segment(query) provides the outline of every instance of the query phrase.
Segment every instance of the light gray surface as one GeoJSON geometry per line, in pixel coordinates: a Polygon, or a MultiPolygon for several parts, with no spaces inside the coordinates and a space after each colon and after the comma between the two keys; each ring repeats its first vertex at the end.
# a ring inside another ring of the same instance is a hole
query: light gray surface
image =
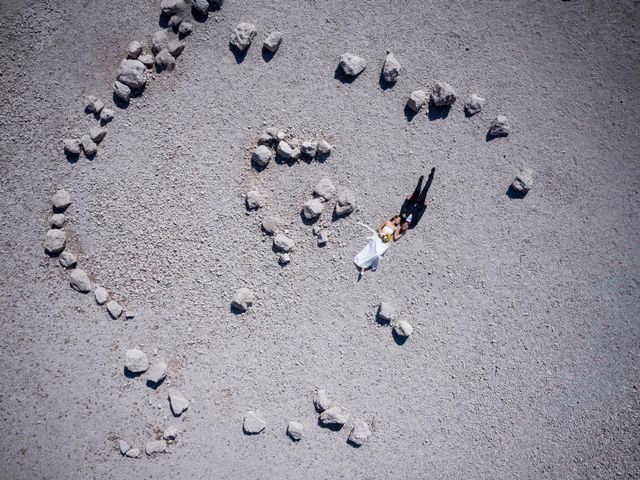
{"type": "Polygon", "coordinates": [[[117,109],[94,159],[68,163],[62,152],[62,138],[78,138],[97,122],[83,111],[83,97],[93,93],[112,109],[111,92],[119,65],[132,39],[148,42],[159,26],[156,1],[73,1],[1,2],[0,140],[2,219],[0,375],[0,469],[5,478],[283,478],[517,478],[582,479],[638,476],[638,183],[638,13],[633,1],[461,2],[227,1],[222,10],[195,26],[173,72],[160,74],[126,110],[117,109]],[[357,222],[372,225],[395,211],[417,178],[437,166],[428,212],[414,231],[387,252],[380,269],[357,283],[352,260],[369,235],[357,222]],[[105,286],[113,299],[138,313],[132,321],[112,320],[92,296],[72,291],[66,270],[42,251],[53,192],[67,187],[74,201],[67,211],[68,247],[95,283],[105,286]],[[249,164],[260,131],[274,125],[307,140],[321,133],[336,147],[325,163],[271,164],[259,174],[249,164]],[[359,210],[331,225],[328,245],[318,249],[310,227],[302,224],[299,209],[322,177],[354,192],[359,210]],[[458,101],[447,118],[430,121],[424,111],[408,121],[403,111],[408,93],[447,81],[462,98],[475,92],[488,100],[481,113],[466,119],[458,101]],[[338,433],[319,427],[312,399],[317,386],[326,388],[352,416],[373,423],[373,435],[359,450],[347,445],[348,426],[338,433]],[[167,388],[178,387],[191,404],[177,421],[183,430],[168,454],[129,460],[118,452],[119,437],[140,448],[158,436],[171,419],[167,388]],[[273,60],[265,63],[257,41],[239,65],[229,48],[230,31],[242,20],[256,24],[259,39],[277,28],[284,40],[273,60]],[[124,352],[133,347],[157,352],[168,364],[168,379],[155,390],[123,373],[124,352]],[[281,267],[259,225],[266,214],[281,217],[297,247],[288,266],[281,267]],[[391,299],[415,331],[402,347],[374,319],[377,304],[391,299]],[[348,50],[368,59],[367,69],[349,84],[334,78],[340,55],[348,50]],[[504,193],[523,166],[536,171],[536,183],[524,200],[512,200],[504,193]],[[381,90],[378,79],[387,48],[404,67],[395,88],[381,90]],[[245,285],[256,292],[256,301],[247,314],[235,315],[228,308],[234,292],[245,285]],[[245,437],[241,423],[248,410],[258,411],[270,426],[259,436],[245,437]],[[514,128],[508,138],[485,141],[490,121],[499,114],[506,115],[514,128]],[[266,207],[246,215],[243,196],[253,183],[265,195],[266,207]],[[303,441],[292,443],[284,433],[291,417],[308,426],[303,441]]]}

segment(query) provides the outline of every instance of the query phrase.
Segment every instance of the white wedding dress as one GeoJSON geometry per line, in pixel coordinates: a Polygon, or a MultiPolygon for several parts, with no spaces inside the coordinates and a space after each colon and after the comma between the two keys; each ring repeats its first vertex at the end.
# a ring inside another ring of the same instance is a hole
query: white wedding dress
{"type": "MultiPolygon", "coordinates": [[[[354,263],[361,268],[371,268],[372,272],[376,270],[382,257],[393,241],[390,241],[385,243],[375,231],[370,238],[367,245],[355,256],[354,263]]],[[[390,227],[385,226],[382,231],[382,235],[389,234],[393,236],[394,231],[390,227]]]]}

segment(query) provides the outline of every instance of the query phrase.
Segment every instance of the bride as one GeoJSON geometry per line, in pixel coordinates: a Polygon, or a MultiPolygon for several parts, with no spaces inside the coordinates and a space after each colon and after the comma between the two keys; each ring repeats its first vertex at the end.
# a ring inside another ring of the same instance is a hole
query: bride
{"type": "Polygon", "coordinates": [[[374,233],[370,238],[368,244],[355,256],[354,263],[359,267],[360,276],[362,276],[365,270],[369,268],[374,272],[377,268],[381,258],[387,250],[393,241],[397,241],[404,233],[400,229],[401,217],[397,215],[379,224],[376,231],[365,225],[363,225],[374,233]]]}

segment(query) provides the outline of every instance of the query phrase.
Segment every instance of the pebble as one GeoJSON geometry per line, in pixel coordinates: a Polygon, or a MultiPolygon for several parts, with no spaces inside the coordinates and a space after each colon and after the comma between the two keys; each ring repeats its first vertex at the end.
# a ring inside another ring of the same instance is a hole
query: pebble
{"type": "Polygon", "coordinates": [[[283,266],[289,264],[291,260],[290,255],[287,253],[280,253],[278,257],[278,263],[283,266]]]}
{"type": "Polygon", "coordinates": [[[242,312],[246,312],[253,304],[254,300],[254,293],[249,289],[244,287],[237,290],[233,298],[232,302],[232,306],[242,312]]]}
{"type": "Polygon", "coordinates": [[[245,434],[257,434],[263,431],[266,426],[266,422],[262,418],[252,411],[248,411],[244,419],[243,424],[243,430],[245,434]]]}
{"type": "Polygon", "coordinates": [[[287,429],[287,433],[290,438],[295,441],[299,441],[303,437],[304,431],[304,427],[301,423],[294,421],[289,421],[287,429]]]}
{"type": "Polygon", "coordinates": [[[63,142],[64,148],[64,152],[68,155],[76,157],[80,155],[81,151],[79,139],[64,139],[63,142]]]}
{"type": "Polygon", "coordinates": [[[59,262],[63,267],[68,268],[72,268],[76,266],[77,264],[77,259],[75,255],[69,252],[65,251],[63,251],[60,255],[59,260],[59,262]]]}
{"type": "Polygon", "coordinates": [[[176,388],[169,388],[168,392],[168,396],[172,412],[175,416],[179,416],[188,409],[189,403],[185,396],[176,388]]]}
{"type": "Polygon", "coordinates": [[[263,219],[262,228],[267,234],[272,235],[276,234],[279,228],[280,222],[278,218],[272,216],[268,216],[263,219]]]}
{"type": "Polygon", "coordinates": [[[331,144],[330,144],[325,140],[320,140],[318,143],[317,149],[317,153],[322,156],[329,156],[333,148],[331,144]]]}
{"type": "Polygon", "coordinates": [[[85,271],[81,269],[76,269],[71,273],[70,278],[70,283],[73,289],[81,293],[87,293],[92,290],[92,286],[89,277],[85,271]]]}
{"type": "Polygon", "coordinates": [[[292,148],[286,141],[282,140],[278,144],[277,149],[277,153],[283,158],[287,160],[296,160],[300,157],[301,153],[300,149],[296,147],[297,148],[292,148]]]}
{"type": "Polygon", "coordinates": [[[314,398],[314,405],[317,411],[321,413],[330,408],[335,406],[335,401],[330,398],[326,390],[322,389],[318,389],[314,398]]]}
{"type": "Polygon", "coordinates": [[[305,141],[300,145],[301,154],[305,156],[306,157],[311,158],[315,157],[316,154],[318,150],[318,142],[316,141],[305,141]]]}
{"type": "Polygon", "coordinates": [[[60,252],[64,250],[66,242],[66,234],[63,230],[55,229],[50,229],[46,234],[44,247],[46,251],[51,254],[55,254],[60,252]]]}
{"type": "Polygon", "coordinates": [[[416,90],[411,92],[407,101],[407,107],[408,107],[415,112],[419,112],[425,104],[427,97],[426,93],[422,90],[416,90]]]}
{"type": "Polygon", "coordinates": [[[165,453],[167,450],[167,444],[165,440],[156,440],[148,442],[145,446],[145,450],[146,454],[150,456],[157,453],[165,453]]]}
{"type": "Polygon", "coordinates": [[[89,136],[93,142],[97,144],[101,142],[103,140],[107,133],[106,129],[96,126],[89,128],[89,136]]]}
{"type": "Polygon", "coordinates": [[[51,201],[55,210],[64,210],[72,203],[70,193],[64,189],[60,189],[52,196],[51,201]]]}
{"type": "Polygon", "coordinates": [[[332,406],[322,412],[319,418],[321,424],[326,425],[343,425],[349,421],[349,415],[339,406],[332,406]]]}
{"type": "Polygon", "coordinates": [[[141,454],[141,453],[140,449],[136,448],[131,448],[126,452],[125,456],[131,458],[138,458],[141,454]]]}
{"type": "Polygon", "coordinates": [[[104,107],[104,103],[96,97],[92,95],[90,95],[85,98],[85,111],[89,113],[93,113],[97,115],[101,113],[101,112],[104,107]]]}
{"type": "Polygon", "coordinates": [[[159,360],[154,363],[146,372],[145,379],[155,384],[159,383],[166,378],[168,365],[165,361],[159,360]]]}
{"type": "Polygon", "coordinates": [[[335,196],[336,192],[336,188],[331,181],[327,178],[323,178],[314,188],[313,192],[318,196],[326,200],[329,200],[335,196]]]}
{"type": "Polygon", "coordinates": [[[125,367],[129,372],[134,373],[141,373],[146,371],[149,367],[149,361],[147,355],[143,352],[137,349],[128,349],[125,354],[125,367]]]}
{"type": "Polygon", "coordinates": [[[183,37],[187,36],[191,34],[193,30],[193,25],[191,22],[185,21],[180,24],[178,31],[179,35],[183,37]]]}
{"type": "Polygon", "coordinates": [[[507,136],[511,131],[511,127],[506,116],[502,115],[498,115],[493,121],[490,127],[488,134],[493,137],[503,136],[507,136]]]}
{"type": "Polygon", "coordinates": [[[321,214],[324,208],[323,203],[319,199],[315,198],[314,199],[308,200],[303,206],[302,212],[304,217],[308,220],[312,220],[318,218],[321,214]]]}
{"type": "Polygon", "coordinates": [[[319,246],[323,246],[327,244],[328,240],[328,232],[325,230],[321,230],[318,235],[317,240],[317,245],[319,246]]]}
{"type": "Polygon", "coordinates": [[[114,83],[113,91],[114,95],[125,103],[129,103],[131,94],[131,90],[128,86],[121,82],[116,80],[114,83]]]}
{"type": "Polygon", "coordinates": [[[348,442],[356,446],[360,446],[364,444],[372,434],[368,424],[364,421],[359,419],[354,422],[354,426],[348,438],[348,442]]]}
{"type": "Polygon", "coordinates": [[[353,212],[355,208],[355,196],[352,191],[348,190],[342,190],[338,195],[337,201],[334,208],[335,213],[338,217],[342,217],[347,215],[353,212]]]}
{"type": "Polygon", "coordinates": [[[246,203],[246,207],[251,210],[260,208],[263,204],[263,200],[261,194],[256,190],[250,190],[246,195],[245,201],[246,203]]]}
{"type": "Polygon", "coordinates": [[[409,337],[413,332],[413,328],[409,322],[405,320],[400,320],[394,327],[393,329],[396,335],[400,336],[401,337],[409,337]]]}
{"type": "Polygon", "coordinates": [[[66,221],[66,217],[65,215],[60,213],[57,213],[52,215],[49,219],[49,224],[52,228],[56,228],[58,229],[63,227],[66,221]]]}
{"type": "Polygon", "coordinates": [[[192,0],[192,8],[195,13],[203,17],[207,17],[208,15],[209,5],[208,0],[192,0]]]}
{"type": "Polygon", "coordinates": [[[143,48],[142,44],[139,41],[135,40],[131,42],[130,42],[127,48],[127,54],[128,58],[135,59],[136,59],[141,55],[143,48]]]}
{"type": "Polygon", "coordinates": [[[465,110],[468,115],[475,115],[481,111],[486,101],[483,97],[481,97],[477,94],[472,94],[465,100],[464,107],[465,110]]]}
{"type": "Polygon", "coordinates": [[[256,30],[254,25],[246,22],[242,22],[236,26],[231,35],[230,44],[237,48],[241,52],[245,51],[250,45],[256,35],[256,30]]]}
{"type": "Polygon", "coordinates": [[[295,242],[291,239],[285,235],[280,233],[274,237],[273,242],[274,248],[278,251],[286,253],[291,251],[295,246],[295,242]]]}
{"type": "Polygon", "coordinates": [[[108,298],[108,294],[107,290],[103,287],[99,286],[97,286],[94,291],[95,298],[97,303],[100,305],[102,305],[107,302],[108,298]]]}
{"type": "Polygon", "coordinates": [[[395,320],[396,316],[396,312],[394,307],[391,303],[387,302],[383,302],[379,305],[377,314],[379,318],[384,321],[389,322],[395,320]]]}
{"type": "Polygon", "coordinates": [[[524,168],[521,172],[517,174],[514,180],[511,185],[514,190],[521,193],[525,193],[529,191],[533,185],[533,170],[528,168],[524,168]]]}
{"type": "Polygon", "coordinates": [[[131,446],[125,441],[121,439],[118,442],[118,446],[120,451],[122,455],[125,455],[131,448],[131,446]]]}
{"type": "Polygon", "coordinates": [[[382,72],[384,80],[389,83],[395,83],[398,78],[402,68],[399,62],[396,58],[391,51],[387,50],[387,54],[384,63],[382,72]]]}
{"type": "Polygon", "coordinates": [[[156,55],[155,60],[156,67],[160,70],[165,70],[170,71],[175,68],[175,58],[171,55],[167,49],[163,49],[156,55]]]}
{"type": "Polygon", "coordinates": [[[135,318],[136,314],[132,311],[127,310],[127,311],[123,312],[125,313],[125,319],[127,320],[131,320],[135,318]]]}
{"type": "Polygon", "coordinates": [[[169,43],[167,49],[171,55],[175,58],[176,58],[181,54],[184,49],[186,45],[185,43],[181,41],[176,39],[172,39],[169,43]]]}
{"type": "Polygon", "coordinates": [[[104,108],[101,113],[100,116],[100,121],[104,124],[108,123],[113,120],[114,116],[114,112],[112,109],[108,108],[104,108]]]}
{"type": "Polygon", "coordinates": [[[107,310],[112,318],[115,319],[119,318],[123,311],[123,307],[118,303],[114,300],[110,300],[106,305],[107,310]]]}
{"type": "Polygon", "coordinates": [[[97,146],[95,142],[91,138],[87,133],[80,138],[80,142],[83,150],[86,156],[89,157],[96,155],[97,151],[97,146]]]}
{"type": "Polygon", "coordinates": [[[431,100],[436,107],[440,107],[453,105],[457,99],[457,95],[453,88],[448,84],[444,82],[437,82],[432,89],[431,96],[431,100]]]}
{"type": "Polygon", "coordinates": [[[122,60],[117,75],[117,80],[122,83],[135,90],[139,90],[143,88],[146,82],[145,73],[145,65],[137,59],[126,59],[122,60]]]}
{"type": "Polygon", "coordinates": [[[263,47],[271,53],[275,53],[279,48],[281,44],[282,40],[282,36],[281,32],[277,31],[272,31],[266,38],[263,43],[263,47]]]}
{"type": "Polygon", "coordinates": [[[139,59],[145,66],[145,67],[150,68],[155,64],[155,59],[153,55],[148,53],[140,56],[139,59]]]}
{"type": "Polygon", "coordinates": [[[160,6],[163,14],[167,15],[171,15],[179,13],[185,9],[186,5],[184,0],[162,0],[160,6]]]}
{"type": "Polygon", "coordinates": [[[163,432],[163,439],[168,440],[175,440],[177,437],[179,433],[179,427],[176,425],[171,425],[167,427],[166,427],[163,432]]]}
{"type": "Polygon", "coordinates": [[[162,50],[167,48],[169,43],[169,37],[166,30],[159,30],[154,33],[152,39],[152,52],[156,54],[162,50]]]}
{"type": "Polygon", "coordinates": [[[340,58],[339,65],[345,74],[349,76],[356,76],[360,74],[366,67],[367,63],[364,59],[356,55],[349,53],[344,53],[340,58]]]}
{"type": "Polygon", "coordinates": [[[257,165],[261,167],[266,167],[270,161],[272,157],[272,153],[271,149],[264,145],[258,145],[254,151],[252,157],[252,161],[257,165]]]}

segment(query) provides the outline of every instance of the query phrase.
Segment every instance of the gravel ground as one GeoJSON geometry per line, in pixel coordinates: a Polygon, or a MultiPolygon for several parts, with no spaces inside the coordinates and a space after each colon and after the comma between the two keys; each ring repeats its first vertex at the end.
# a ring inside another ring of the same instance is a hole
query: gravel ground
{"type": "Polygon", "coordinates": [[[163,478],[174,474],[198,478],[422,478],[640,478],[638,385],[639,281],[638,245],[640,18],[637,1],[279,1],[231,0],[196,26],[173,72],[159,74],[127,109],[118,109],[94,160],[66,161],[61,139],[81,135],[97,122],[83,111],[83,97],[93,93],[112,108],[111,92],[117,69],[131,39],[147,44],[158,27],[159,1],[77,0],[30,2],[0,3],[0,130],[2,275],[0,279],[0,415],[0,476],[9,479],[163,478]],[[388,251],[379,270],[358,281],[352,258],[365,245],[367,232],[358,222],[372,225],[396,212],[419,175],[433,167],[437,167],[429,208],[420,225],[388,251]],[[68,272],[42,250],[53,193],[62,186],[73,194],[67,221],[67,248],[94,280],[136,318],[112,320],[93,298],[70,289],[68,272]],[[327,138],[336,148],[326,162],[272,163],[261,173],[250,167],[251,151],[261,131],[273,125],[302,139],[327,138]],[[323,176],[355,193],[358,210],[332,223],[329,203],[320,221],[331,231],[327,246],[318,248],[310,225],[303,224],[299,211],[323,176]],[[404,103],[411,90],[430,88],[437,80],[451,84],[461,97],[446,118],[405,117],[404,103]],[[155,390],[123,373],[125,350],[135,347],[168,364],[168,378],[155,390]],[[319,426],[312,400],[316,387],[326,388],[353,418],[339,433],[319,426]],[[170,423],[182,429],[168,453],[132,459],[119,455],[118,438],[141,449],[170,423]],[[266,215],[280,216],[296,246],[284,268],[259,226],[266,215]],[[401,346],[375,318],[376,305],[386,299],[414,326],[414,334],[401,346]],[[228,47],[230,32],[240,20],[255,23],[259,35],[240,64],[228,47]],[[335,73],[340,55],[348,51],[367,59],[367,69],[350,84],[335,73]],[[382,88],[378,76],[388,47],[404,67],[395,88],[382,88]],[[509,198],[507,188],[522,166],[535,170],[535,185],[524,199],[509,198]],[[234,315],[229,306],[235,290],[248,285],[256,294],[255,304],[246,314],[234,315]],[[346,444],[351,424],[360,417],[370,425],[374,435],[359,449],[346,444]],[[506,115],[514,128],[508,137],[486,142],[487,128],[498,113],[506,115]],[[275,29],[283,31],[283,45],[269,62],[260,55],[261,40],[275,29]],[[167,399],[168,387],[177,387],[190,401],[188,411],[173,419],[167,399]],[[466,119],[461,98],[476,91],[488,100],[482,113],[466,119]],[[253,410],[268,423],[260,435],[244,436],[241,422],[253,410]],[[266,206],[247,213],[243,197],[253,187],[262,193],[266,206]],[[290,419],[304,424],[304,438],[295,444],[285,434],[290,419]]]}

